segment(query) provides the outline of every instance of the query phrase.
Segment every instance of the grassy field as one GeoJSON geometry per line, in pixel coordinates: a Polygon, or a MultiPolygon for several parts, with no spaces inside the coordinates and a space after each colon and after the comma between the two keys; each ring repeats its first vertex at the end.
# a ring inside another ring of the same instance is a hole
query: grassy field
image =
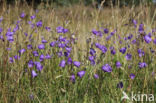
{"type": "Polygon", "coordinates": [[[10,6],[7,8],[3,7],[0,12],[0,103],[131,103],[144,103],[146,102],[155,103],[156,96],[156,48],[156,24],[155,9],[150,6],[129,7],[117,8],[119,7],[102,8],[101,10],[90,7],[86,7],[82,5],[75,5],[71,7],[43,8],[43,6],[39,6],[37,10],[34,10],[30,7],[26,6],[22,7],[18,6],[14,7],[10,6]],[[125,92],[130,99],[122,99],[125,92]],[[142,98],[140,94],[147,94],[147,97],[142,98]],[[136,96],[135,99],[131,98],[133,92],[136,96]],[[155,98],[150,98],[150,94],[154,96],[155,98]]]}

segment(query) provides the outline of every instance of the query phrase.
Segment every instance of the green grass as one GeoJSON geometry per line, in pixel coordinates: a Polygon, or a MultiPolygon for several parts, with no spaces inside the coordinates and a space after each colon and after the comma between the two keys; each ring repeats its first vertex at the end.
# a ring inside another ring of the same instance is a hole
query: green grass
{"type": "MultiPolygon", "coordinates": [[[[153,94],[156,98],[156,77],[152,76],[152,72],[156,72],[156,60],[155,54],[152,54],[149,49],[150,47],[156,50],[155,43],[146,44],[145,42],[140,42],[140,45],[131,45],[130,42],[126,42],[122,39],[123,44],[120,44],[117,35],[119,35],[123,38],[128,34],[133,34],[133,39],[136,38],[138,28],[140,23],[144,23],[146,32],[149,33],[155,26],[155,15],[152,8],[150,7],[121,8],[116,7],[112,8],[105,8],[100,11],[94,8],[81,6],[66,7],[49,9],[44,9],[40,5],[39,11],[36,15],[36,19],[31,22],[35,23],[41,19],[44,25],[40,28],[35,27],[37,32],[29,27],[28,22],[32,14],[35,14],[35,10],[28,6],[20,7],[17,6],[3,9],[0,14],[4,19],[0,25],[3,30],[2,34],[4,37],[5,41],[0,40],[0,76],[1,80],[0,85],[0,102],[3,103],[129,103],[129,101],[121,101],[121,97],[123,96],[122,91],[125,91],[129,96],[132,92],[137,93],[153,94]],[[61,35],[69,39],[73,33],[77,39],[75,44],[72,44],[72,49],[71,58],[75,61],[80,61],[82,67],[78,68],[69,65],[64,68],[59,67],[60,61],[68,58],[62,57],[59,58],[56,54],[59,50],[58,48],[50,47],[49,43],[53,41],[61,35]],[[45,47],[45,50],[38,50],[40,54],[54,54],[50,60],[44,60],[43,64],[43,70],[40,72],[34,67],[30,69],[27,65],[28,60],[39,61],[39,58],[32,56],[32,51],[37,49],[37,45],[41,43],[42,35],[48,42],[45,47]],[[94,66],[90,65],[88,58],[89,52],[89,48],[91,47],[91,43],[95,43],[97,42],[106,46],[108,50],[103,56],[100,50],[96,49],[97,54],[96,58],[99,63],[94,66]],[[9,43],[6,38],[5,35],[9,26],[12,30],[16,26],[14,22],[20,19],[21,12],[26,12],[26,17],[22,21],[20,25],[20,30],[16,32],[13,43],[9,43]],[[104,28],[108,28],[110,32],[117,30],[113,37],[108,41],[104,40],[108,35],[106,34],[101,38],[96,37],[92,38],[92,29],[101,30],[104,28]],[[125,58],[125,54],[121,54],[118,50],[122,47],[130,45],[126,53],[132,53],[132,60],[128,62],[125,58]],[[21,56],[20,60],[17,60],[13,63],[9,63],[9,57],[12,57],[18,54],[18,50],[23,48],[27,51],[21,56]],[[62,26],[69,29],[69,32],[65,34],[59,34],[55,31],[57,26],[62,26]],[[102,65],[109,63],[113,69],[112,73],[103,72],[101,69],[102,65]],[[82,79],[77,76],[77,72],[84,69],[86,67],[86,73],[82,79]],[[145,57],[139,58],[137,51],[138,48],[142,48],[145,53],[145,57]],[[145,68],[139,70],[138,63],[140,62],[145,62],[149,65],[145,68]],[[116,53],[113,57],[110,53],[109,47],[114,46],[116,53]],[[133,24],[129,21],[135,18],[138,22],[137,28],[134,28],[133,24]],[[76,79],[75,83],[70,82],[70,75],[75,73],[76,79]],[[33,69],[37,72],[38,76],[34,78],[31,78],[31,70],[33,69]],[[122,64],[122,68],[116,69],[115,62],[119,60],[122,64]],[[32,33],[32,42],[29,42],[29,38],[24,36],[24,32],[27,32],[29,37],[32,33]],[[117,84],[121,81],[123,82],[123,88],[121,89],[117,88],[117,84]],[[34,48],[31,50],[27,50],[26,48],[28,44],[32,44],[34,48]],[[45,29],[46,25],[52,28],[52,32],[47,32],[45,29]],[[136,75],[135,79],[133,80],[128,76],[132,73],[136,75]],[[99,79],[93,78],[95,73],[99,73],[99,79]],[[90,38],[92,39],[89,43],[85,41],[90,38]],[[6,50],[9,46],[12,50],[10,51],[6,50]],[[32,100],[29,95],[34,95],[32,100]],[[125,24],[129,24],[126,27],[125,24]],[[130,64],[131,70],[129,67],[130,64]]],[[[155,33],[154,32],[152,38],[156,38],[155,33]]]]}

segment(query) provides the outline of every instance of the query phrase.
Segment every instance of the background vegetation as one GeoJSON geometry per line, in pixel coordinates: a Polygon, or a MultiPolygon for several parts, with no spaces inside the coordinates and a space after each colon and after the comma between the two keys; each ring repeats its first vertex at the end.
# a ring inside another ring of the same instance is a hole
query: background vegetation
{"type": "MultiPolygon", "coordinates": [[[[131,6],[120,8],[119,6],[101,9],[96,9],[90,6],[83,5],[85,4],[68,6],[60,6],[56,8],[45,7],[45,5],[40,4],[34,9],[23,1],[23,5],[18,4],[1,6],[0,13],[0,27],[1,28],[0,38],[0,103],[123,103],[130,103],[126,100],[120,101],[124,90],[129,96],[133,90],[134,93],[140,93],[153,94],[156,98],[156,57],[155,53],[151,52],[151,49],[156,50],[156,47],[153,41],[156,37],[155,33],[156,23],[155,15],[156,11],[153,5],[148,6],[145,4],[139,5],[135,7],[131,6]],[[81,62],[81,66],[78,68],[73,65],[67,65],[63,68],[59,66],[62,60],[67,60],[67,57],[63,56],[59,57],[57,53],[61,50],[59,47],[50,47],[50,43],[59,39],[61,35],[68,40],[72,38],[76,41],[71,45],[72,51],[70,56],[72,60],[81,62]],[[88,59],[89,51],[93,44],[97,42],[107,47],[108,51],[104,54],[97,48],[93,47],[96,51],[97,65],[93,66],[88,59]],[[42,71],[38,71],[35,66],[31,68],[28,67],[29,60],[40,61],[40,56],[34,57],[32,53],[34,50],[38,51],[39,55],[44,54],[44,55],[48,54],[52,55],[52,59],[45,59],[40,63],[44,66],[42,71]],[[140,24],[144,24],[143,28],[146,34],[152,33],[152,41],[148,45],[142,38],[138,38],[140,24]],[[110,73],[102,71],[101,67],[107,63],[112,66],[112,72],[110,73]],[[14,35],[14,42],[9,42],[7,39],[7,33],[13,32],[16,28],[14,35]],[[67,33],[58,33],[56,29],[59,25],[69,30],[67,33]],[[39,50],[37,45],[42,44],[43,37],[47,42],[45,45],[45,49],[39,50]],[[100,37],[92,34],[92,30],[101,31],[104,36],[100,37]],[[140,59],[138,52],[139,47],[145,52],[145,56],[140,59]],[[146,62],[148,66],[144,68],[140,69],[138,65],[139,62],[146,62]],[[86,74],[81,78],[77,75],[78,71],[86,70],[86,74]],[[125,46],[128,49],[124,55],[118,50],[125,46]],[[128,61],[125,57],[127,52],[128,53],[132,54],[132,60],[128,61]],[[120,61],[122,65],[119,69],[116,66],[116,61],[120,61]],[[130,34],[134,34],[132,40],[125,40],[130,34]],[[42,21],[42,26],[38,28],[35,24],[40,21],[42,21]],[[36,70],[37,76],[33,78],[32,75],[32,70],[36,70]],[[112,55],[110,47],[114,47],[116,54],[112,55]],[[105,39],[116,30],[114,35],[108,40],[105,39]],[[131,43],[135,38],[140,45],[131,43]],[[75,74],[75,83],[71,79],[71,75],[75,74]],[[25,51],[21,55],[18,51],[25,48],[25,51]],[[131,72],[136,76],[133,80],[130,76],[131,72]],[[30,43],[33,47],[33,49],[28,49],[27,47],[30,43]],[[31,21],[35,26],[32,28],[28,21],[31,21]],[[108,34],[103,33],[106,28],[109,30],[108,34]],[[93,74],[98,74],[100,78],[95,78],[93,74]],[[49,31],[44,27],[50,27],[52,31],[49,31]],[[37,17],[32,20],[31,16],[35,15],[37,17]],[[21,13],[25,13],[25,17],[21,17],[21,13]],[[9,61],[11,56],[13,58],[13,62],[9,61]],[[131,21],[136,20],[136,25],[131,21]],[[119,86],[122,81],[123,86],[119,87],[119,86]],[[20,56],[20,59],[14,58],[20,56]],[[17,29],[17,24],[20,27],[17,29]]],[[[64,0],[53,1],[60,5],[67,5],[64,0]]],[[[76,3],[80,1],[72,0],[68,3],[76,3]]],[[[88,0],[87,4],[93,1],[88,0]]]]}

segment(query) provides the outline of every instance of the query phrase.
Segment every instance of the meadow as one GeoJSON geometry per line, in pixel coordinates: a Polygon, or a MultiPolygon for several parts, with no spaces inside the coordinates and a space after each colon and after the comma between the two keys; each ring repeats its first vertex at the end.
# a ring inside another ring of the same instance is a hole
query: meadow
{"type": "MultiPolygon", "coordinates": [[[[7,8],[3,7],[0,11],[0,103],[131,103],[139,102],[140,103],[150,102],[150,100],[143,99],[139,101],[138,96],[136,101],[124,99],[120,100],[125,92],[129,97],[132,92],[138,94],[153,94],[156,100],[156,35],[156,21],[155,16],[156,12],[154,6],[149,6],[141,5],[137,7],[110,7],[98,9],[81,5],[76,5],[69,7],[45,8],[41,4],[36,10],[26,5],[22,6],[10,6],[7,8]]],[[[155,103],[155,100],[150,103],[155,103]]]]}

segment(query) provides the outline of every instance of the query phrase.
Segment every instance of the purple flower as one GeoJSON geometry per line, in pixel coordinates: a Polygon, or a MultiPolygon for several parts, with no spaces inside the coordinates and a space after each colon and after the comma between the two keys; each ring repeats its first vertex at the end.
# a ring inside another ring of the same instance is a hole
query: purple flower
{"type": "Polygon", "coordinates": [[[136,43],[136,39],[134,39],[133,41],[132,39],[132,44],[135,44],[136,43]]]}
{"type": "Polygon", "coordinates": [[[106,34],[110,32],[109,31],[106,27],[104,30],[104,34],[105,32],[106,34]]]}
{"type": "Polygon", "coordinates": [[[47,59],[51,59],[51,55],[48,54],[44,57],[47,59]]]}
{"type": "Polygon", "coordinates": [[[69,57],[67,61],[67,62],[69,65],[72,64],[72,59],[69,57]]]}
{"type": "Polygon", "coordinates": [[[144,51],[141,50],[143,49],[138,49],[139,58],[140,57],[144,56],[145,52],[144,54],[144,51]]]}
{"type": "Polygon", "coordinates": [[[43,54],[41,54],[39,59],[41,60],[39,61],[43,61],[45,57],[43,54]]]}
{"type": "Polygon", "coordinates": [[[117,61],[116,63],[116,67],[119,68],[122,66],[120,62],[121,61],[117,61]]]}
{"type": "Polygon", "coordinates": [[[116,53],[115,49],[112,49],[111,52],[112,55],[115,55],[116,53]]]}
{"type": "Polygon", "coordinates": [[[30,44],[31,45],[27,45],[27,49],[29,50],[32,49],[32,45],[30,44]]]}
{"type": "Polygon", "coordinates": [[[146,43],[150,43],[152,41],[151,36],[150,38],[147,34],[146,36],[145,34],[144,39],[146,43]]]}
{"type": "Polygon", "coordinates": [[[85,71],[80,71],[76,74],[81,78],[85,75],[85,71]]]}
{"type": "Polygon", "coordinates": [[[14,59],[18,60],[19,58],[20,60],[20,56],[16,55],[15,54],[14,59]]]}
{"type": "Polygon", "coordinates": [[[131,60],[132,59],[132,55],[127,53],[125,57],[127,60],[131,60]]]}
{"type": "Polygon", "coordinates": [[[21,49],[20,51],[19,49],[19,53],[20,55],[23,54],[26,50],[25,49],[21,49]]]}
{"type": "Polygon", "coordinates": [[[0,18],[0,24],[3,20],[3,17],[0,18]]]}
{"type": "Polygon", "coordinates": [[[137,25],[137,21],[135,20],[131,21],[133,22],[135,28],[137,25]]]}
{"type": "Polygon", "coordinates": [[[97,79],[99,79],[99,75],[98,74],[94,74],[94,78],[97,79]]]}
{"type": "Polygon", "coordinates": [[[0,30],[0,35],[2,33],[3,29],[1,27],[0,30]]]}
{"type": "Polygon", "coordinates": [[[135,76],[132,72],[130,75],[131,80],[132,79],[136,78],[135,77],[135,76]]]}
{"type": "Polygon", "coordinates": [[[143,33],[144,31],[144,26],[145,25],[141,24],[139,26],[138,32],[139,30],[139,33],[143,33]]]}
{"type": "Polygon", "coordinates": [[[57,33],[63,33],[64,28],[62,26],[58,26],[56,29],[57,33]]]}
{"type": "Polygon", "coordinates": [[[38,27],[42,27],[42,21],[41,20],[37,22],[36,25],[38,27]]]}
{"type": "Polygon", "coordinates": [[[64,54],[67,58],[68,56],[69,58],[70,52],[64,52],[64,54]]]}
{"type": "Polygon", "coordinates": [[[139,68],[143,68],[147,67],[147,64],[144,62],[140,62],[139,64],[138,62],[139,68]]]}
{"type": "Polygon", "coordinates": [[[25,31],[24,35],[27,37],[28,35],[25,31]]]}
{"type": "Polygon", "coordinates": [[[64,68],[66,64],[66,61],[64,60],[62,60],[59,65],[60,67],[64,68]]]}
{"type": "Polygon", "coordinates": [[[26,17],[25,16],[25,13],[23,11],[20,16],[22,18],[26,17]]]}
{"type": "Polygon", "coordinates": [[[93,48],[92,48],[90,48],[90,53],[93,57],[96,52],[93,48]]]}
{"type": "Polygon", "coordinates": [[[38,71],[40,71],[44,68],[43,67],[40,62],[34,62],[34,64],[35,64],[38,71]]]}
{"type": "Polygon", "coordinates": [[[36,18],[36,15],[33,15],[30,17],[32,20],[36,18]]]}
{"type": "Polygon", "coordinates": [[[32,68],[34,64],[32,60],[31,59],[28,63],[28,67],[31,68],[32,68]]]}
{"type": "Polygon", "coordinates": [[[153,43],[156,44],[156,39],[155,40],[154,38],[153,43]]]}
{"type": "Polygon", "coordinates": [[[75,61],[73,62],[74,66],[79,67],[80,67],[81,63],[77,61],[75,61]]]}
{"type": "Polygon", "coordinates": [[[50,46],[53,47],[55,46],[56,42],[54,41],[50,43],[50,46]]]}
{"type": "Polygon", "coordinates": [[[37,74],[33,69],[32,71],[32,76],[33,78],[37,76],[37,74]]]}
{"type": "Polygon", "coordinates": [[[124,83],[120,82],[117,84],[117,88],[123,88],[123,84],[124,83]]]}
{"type": "Polygon", "coordinates": [[[73,74],[70,76],[70,80],[73,82],[75,82],[75,75],[73,74]]]}
{"type": "Polygon", "coordinates": [[[110,65],[108,64],[106,64],[102,66],[102,70],[105,72],[112,72],[112,69],[110,65]]]}
{"type": "Polygon", "coordinates": [[[51,30],[51,28],[49,27],[45,27],[46,30],[50,32],[51,30]]]}
{"type": "Polygon", "coordinates": [[[72,49],[73,48],[68,47],[64,48],[66,49],[66,51],[70,53],[72,49]]]}
{"type": "Polygon", "coordinates": [[[89,60],[92,61],[95,59],[94,56],[89,56],[89,60]]]}
{"type": "Polygon", "coordinates": [[[39,56],[38,52],[37,51],[33,51],[33,55],[36,57],[39,56]]]}
{"type": "Polygon", "coordinates": [[[42,43],[47,43],[47,40],[43,39],[42,38],[42,43]]]}
{"type": "Polygon", "coordinates": [[[120,49],[120,51],[123,55],[125,53],[127,48],[125,47],[124,47],[120,49]]]}
{"type": "Polygon", "coordinates": [[[13,63],[14,61],[12,57],[10,57],[9,60],[10,63],[13,63]]]}
{"type": "Polygon", "coordinates": [[[56,54],[60,57],[64,56],[63,55],[63,53],[64,52],[60,51],[56,54]]]}
{"type": "Polygon", "coordinates": [[[39,46],[38,44],[38,49],[45,49],[45,48],[44,44],[40,44],[39,46]]]}

